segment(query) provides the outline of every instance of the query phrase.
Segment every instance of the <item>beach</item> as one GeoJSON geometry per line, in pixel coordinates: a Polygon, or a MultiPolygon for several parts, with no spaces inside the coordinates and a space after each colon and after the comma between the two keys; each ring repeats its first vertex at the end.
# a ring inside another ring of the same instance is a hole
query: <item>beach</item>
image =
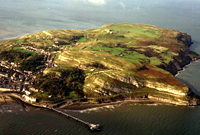
{"type": "Polygon", "coordinates": [[[60,107],[57,108],[61,109],[74,110],[83,110],[88,109],[101,107],[108,106],[123,104],[128,103],[133,103],[146,105],[153,104],[158,104],[169,105],[171,106],[176,104],[172,104],[164,102],[154,100],[146,99],[138,99],[136,100],[122,100],[113,102],[105,103],[87,103],[89,102],[83,103],[85,102],[80,103],[76,103],[69,105],[64,105],[60,107]]]}
{"type": "Polygon", "coordinates": [[[9,104],[16,103],[16,101],[12,99],[12,98],[8,96],[4,96],[4,98],[1,94],[0,96],[0,105],[4,105],[9,104]]]}

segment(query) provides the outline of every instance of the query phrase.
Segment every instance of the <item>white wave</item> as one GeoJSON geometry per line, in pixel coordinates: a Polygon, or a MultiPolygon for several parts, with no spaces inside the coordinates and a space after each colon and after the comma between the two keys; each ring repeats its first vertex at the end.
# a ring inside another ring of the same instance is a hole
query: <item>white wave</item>
{"type": "Polygon", "coordinates": [[[198,106],[190,106],[188,107],[193,109],[197,107],[198,106]]]}
{"type": "Polygon", "coordinates": [[[176,78],[180,73],[179,72],[179,70],[175,76],[176,78]]]}
{"type": "Polygon", "coordinates": [[[185,68],[188,68],[186,67],[185,66],[182,70],[178,71],[176,75],[174,76],[177,77],[180,73],[185,71],[185,68]]]}
{"type": "Polygon", "coordinates": [[[77,112],[84,113],[96,112],[103,111],[109,111],[107,110],[111,111],[117,106],[115,105],[108,105],[106,106],[98,107],[86,109],[84,110],[80,110],[77,112]]]}
{"type": "Polygon", "coordinates": [[[153,103],[151,104],[143,104],[149,106],[153,106],[164,105],[161,103],[153,103]]]}
{"type": "Polygon", "coordinates": [[[3,110],[0,109],[0,112],[3,113],[4,113],[3,110]]]}
{"type": "Polygon", "coordinates": [[[11,113],[14,111],[12,110],[6,110],[6,112],[11,113]]]}
{"type": "Polygon", "coordinates": [[[113,105],[109,105],[107,106],[103,106],[106,108],[110,109],[114,109],[116,107],[113,105]]]}
{"type": "Polygon", "coordinates": [[[78,112],[83,113],[88,113],[93,111],[96,112],[100,110],[102,108],[100,107],[94,107],[96,108],[91,108],[83,110],[79,110],[78,112]]]}
{"type": "Polygon", "coordinates": [[[141,103],[129,103],[128,106],[153,106],[164,105],[161,103],[143,103],[145,104],[141,103]]]}

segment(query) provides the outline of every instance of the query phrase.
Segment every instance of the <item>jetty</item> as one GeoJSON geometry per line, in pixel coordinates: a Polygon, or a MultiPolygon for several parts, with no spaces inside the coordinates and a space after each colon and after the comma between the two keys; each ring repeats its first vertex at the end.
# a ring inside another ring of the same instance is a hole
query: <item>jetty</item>
{"type": "Polygon", "coordinates": [[[41,105],[37,104],[31,103],[25,101],[19,94],[13,93],[6,93],[0,92],[1,95],[2,93],[2,96],[6,96],[6,95],[20,100],[21,101],[25,104],[35,107],[40,108],[42,108],[54,111],[65,116],[67,116],[67,117],[75,120],[86,125],[87,126],[88,126],[91,131],[100,131],[100,125],[98,124],[93,124],[80,119],[73,116],[64,112],[54,108],[47,105],[39,104],[41,105]]]}
{"type": "Polygon", "coordinates": [[[47,108],[56,112],[63,115],[73,119],[86,125],[90,128],[91,131],[96,131],[100,130],[100,125],[98,124],[92,124],[88,122],[82,120],[71,115],[56,109],[55,108],[47,107],[47,108]]]}

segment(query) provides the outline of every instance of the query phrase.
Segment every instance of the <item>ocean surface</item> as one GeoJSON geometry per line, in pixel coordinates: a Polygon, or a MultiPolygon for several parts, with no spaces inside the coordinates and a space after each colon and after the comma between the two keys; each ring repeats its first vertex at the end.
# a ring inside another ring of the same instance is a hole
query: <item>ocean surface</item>
{"type": "MultiPolygon", "coordinates": [[[[0,40],[2,40],[19,37],[28,34],[53,29],[81,29],[97,28],[107,23],[120,22],[142,23],[154,25],[160,27],[174,29],[185,32],[191,35],[194,43],[190,49],[200,54],[200,0],[122,0],[124,1],[118,0],[0,0],[0,40]]],[[[151,105],[142,105],[129,103],[113,106],[109,106],[81,111],[66,111],[70,114],[89,122],[102,125],[102,132],[91,132],[86,126],[82,124],[51,111],[29,107],[26,113],[23,108],[18,105],[0,105],[0,135],[73,135],[87,135],[91,134],[108,135],[189,135],[200,135],[200,107],[185,107],[169,106],[157,104],[151,105]]],[[[200,60],[190,64],[176,76],[178,80],[190,86],[194,92],[200,95],[200,60]]]]}
{"type": "Polygon", "coordinates": [[[200,132],[200,127],[199,129],[200,121],[199,119],[200,115],[200,107],[182,107],[159,105],[141,105],[129,103],[130,104],[124,104],[112,106],[107,106],[99,108],[95,108],[82,111],[65,111],[68,113],[89,122],[93,123],[97,123],[101,124],[102,128],[102,132],[91,132],[88,127],[74,120],[65,117],[57,113],[46,110],[41,109],[29,108],[27,113],[19,107],[17,111],[16,107],[4,109],[5,113],[0,114],[0,134],[3,135],[198,135],[200,132]],[[16,111],[11,111],[14,109],[16,111]]]}

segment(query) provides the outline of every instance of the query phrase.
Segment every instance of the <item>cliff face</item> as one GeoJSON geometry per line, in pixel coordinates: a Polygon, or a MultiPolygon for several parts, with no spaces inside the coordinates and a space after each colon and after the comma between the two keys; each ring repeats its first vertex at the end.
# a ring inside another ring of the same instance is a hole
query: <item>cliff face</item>
{"type": "Polygon", "coordinates": [[[173,100],[170,98],[165,98],[158,96],[160,95],[154,96],[150,96],[149,94],[148,98],[151,100],[163,103],[171,104],[176,105],[184,106],[188,106],[191,104],[187,101],[189,100],[180,100],[182,99],[173,100]]]}
{"type": "Polygon", "coordinates": [[[183,67],[189,64],[190,64],[191,61],[195,61],[195,60],[199,59],[199,55],[194,52],[190,51],[189,47],[193,44],[192,40],[190,35],[188,35],[185,33],[178,33],[176,37],[178,42],[182,42],[183,45],[184,43],[184,47],[177,51],[178,53],[178,55],[177,56],[173,56],[173,60],[172,60],[168,63],[164,63],[160,65],[158,65],[158,67],[170,72],[172,75],[176,75],[178,72],[178,71],[182,70],[183,67]]]}
{"type": "MultiPolygon", "coordinates": [[[[163,81],[158,81],[146,78],[147,79],[130,76],[123,76],[120,74],[118,75],[119,71],[118,73],[114,75],[106,73],[105,72],[102,78],[102,74],[97,75],[93,76],[92,75],[85,79],[89,79],[89,78],[93,80],[92,83],[94,85],[99,86],[99,88],[104,88],[108,90],[112,91],[116,93],[125,92],[129,92],[133,89],[141,88],[146,87],[158,90],[159,91],[166,92],[177,95],[182,96],[186,96],[189,89],[186,85],[179,86],[177,85],[170,85],[163,81]],[[108,79],[105,79],[106,78],[108,79]]],[[[171,77],[169,76],[168,78],[169,80],[173,78],[171,75],[171,77]]],[[[89,84],[92,82],[88,81],[89,84]]],[[[89,86],[91,86],[90,84],[89,86]]]]}
{"type": "Polygon", "coordinates": [[[186,96],[188,91],[189,91],[189,88],[187,86],[183,87],[181,87],[170,85],[163,83],[161,83],[153,81],[146,81],[146,85],[144,86],[151,88],[153,88],[159,91],[166,92],[177,95],[178,96],[186,96]]]}
{"type": "MultiPolygon", "coordinates": [[[[140,98],[147,97],[153,100],[156,100],[160,102],[164,102],[179,105],[189,105],[189,101],[187,97],[187,96],[189,89],[186,85],[184,85],[179,82],[171,75],[167,72],[163,70],[160,71],[164,73],[163,76],[164,76],[162,80],[162,78],[142,77],[135,74],[126,74],[125,71],[121,71],[103,72],[95,74],[88,74],[88,75],[85,81],[85,87],[84,85],[85,93],[89,92],[87,91],[89,90],[94,91],[100,95],[108,96],[113,96],[117,94],[123,93],[127,93],[127,95],[129,95],[133,98],[140,98]]],[[[153,72],[148,70],[149,71],[138,71],[143,73],[146,72],[145,74],[149,72],[153,72]]]]}
{"type": "Polygon", "coordinates": [[[173,57],[173,61],[168,62],[170,63],[165,63],[158,66],[158,67],[170,72],[171,74],[175,75],[179,72],[178,71],[182,70],[183,67],[189,64],[191,63],[189,62],[196,60],[200,58],[197,56],[194,57],[190,54],[193,53],[189,51],[188,53],[188,50],[184,50],[183,52],[182,50],[180,51],[178,56],[173,57]]]}

